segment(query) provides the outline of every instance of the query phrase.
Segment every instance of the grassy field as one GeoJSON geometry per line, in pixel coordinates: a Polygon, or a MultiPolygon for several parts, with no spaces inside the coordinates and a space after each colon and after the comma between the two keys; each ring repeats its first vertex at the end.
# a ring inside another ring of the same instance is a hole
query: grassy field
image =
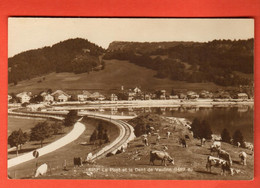
{"type": "Polygon", "coordinates": [[[211,173],[206,170],[206,164],[207,158],[210,153],[209,148],[212,143],[210,140],[204,146],[200,146],[200,140],[194,139],[187,140],[188,146],[187,148],[181,147],[178,142],[179,137],[184,134],[188,134],[187,130],[176,124],[163,123],[159,131],[162,138],[161,139],[159,144],[156,144],[156,136],[148,137],[149,142],[149,146],[144,146],[141,138],[137,138],[131,142],[129,144],[126,152],[98,160],[95,165],[84,165],[84,167],[73,169],[72,167],[68,172],[59,171],[50,173],[46,176],[39,177],[43,179],[47,178],[48,179],[150,179],[189,180],[198,180],[202,179],[215,180],[239,180],[237,179],[249,180],[253,178],[254,174],[254,160],[253,153],[250,151],[242,148],[238,148],[226,143],[222,143],[222,149],[223,149],[230,153],[233,161],[233,168],[237,170],[241,170],[241,173],[232,176],[228,174],[225,176],[220,175],[222,169],[213,167],[211,173]],[[149,164],[149,152],[154,149],[161,150],[165,144],[168,148],[168,153],[174,158],[175,164],[173,165],[169,163],[167,167],[161,166],[159,161],[155,161],[155,166],[149,164]],[[247,166],[241,166],[238,154],[240,151],[244,151],[248,154],[247,161],[247,166]],[[167,130],[174,132],[168,140],[165,134],[167,130]],[[175,125],[175,132],[173,128],[175,125]]]}
{"type": "MultiPolygon", "coordinates": [[[[81,145],[80,143],[89,141],[90,136],[99,123],[99,120],[87,119],[83,119],[83,123],[86,125],[86,129],[82,135],[78,139],[67,145],[51,153],[41,156],[37,159],[37,163],[40,165],[44,163],[48,163],[51,168],[51,173],[58,174],[62,176],[67,174],[69,172],[73,172],[73,157],[82,157],[84,160],[89,152],[95,152],[100,149],[101,146],[96,145],[96,146],[89,144],[85,145],[81,145]],[[66,159],[67,166],[71,170],[67,171],[62,171],[63,164],[66,159]]],[[[21,178],[31,178],[34,174],[35,170],[36,160],[32,160],[8,169],[8,173],[11,177],[20,179],[21,178]]],[[[109,123],[103,123],[104,126],[108,131],[109,136],[111,141],[115,139],[118,136],[119,132],[118,128],[114,126],[109,123]]],[[[103,148],[106,145],[102,145],[103,148]]]]}
{"type": "Polygon", "coordinates": [[[17,130],[21,128],[23,132],[24,131],[26,132],[30,131],[30,129],[38,123],[41,122],[45,121],[45,119],[35,118],[19,117],[20,118],[16,117],[10,116],[8,118],[8,136],[12,133],[10,132],[17,130]]]}
{"type": "MultiPolygon", "coordinates": [[[[34,118],[26,119],[26,117],[16,118],[18,117],[8,117],[8,135],[10,135],[12,131],[17,130],[20,128],[25,132],[26,132],[30,133],[30,129],[40,122],[46,121],[46,119],[34,118]]],[[[21,150],[17,151],[19,152],[18,155],[22,155],[23,154],[34,150],[38,148],[40,148],[40,142],[38,141],[29,141],[23,145],[21,150]]],[[[51,136],[51,137],[44,140],[43,145],[44,146],[47,144],[59,139],[72,130],[73,127],[64,127],[63,125],[63,128],[62,133],[55,135],[51,136]]],[[[8,152],[8,159],[15,157],[16,157],[16,150],[8,152]]],[[[55,122],[54,120],[47,120],[48,123],[51,124],[55,122]]],[[[8,147],[9,148],[10,148],[9,144],[8,147]]]]}
{"type": "Polygon", "coordinates": [[[156,71],[142,67],[138,66],[127,61],[113,60],[106,60],[106,65],[104,70],[91,72],[91,73],[76,74],[72,73],[52,73],[45,76],[45,80],[39,83],[37,82],[44,76],[28,80],[19,82],[16,86],[10,84],[8,87],[8,93],[16,93],[24,91],[30,91],[34,93],[38,93],[41,91],[51,88],[52,90],[61,89],[72,93],[78,90],[87,90],[91,92],[100,91],[104,94],[108,93],[112,93],[115,89],[119,90],[122,85],[126,88],[125,89],[134,87],[139,86],[143,89],[147,90],[162,89],[166,89],[169,93],[172,88],[177,89],[200,90],[205,89],[210,90],[214,90],[219,87],[213,83],[189,83],[181,81],[175,81],[168,79],[160,79],[153,77],[156,75],[156,71]]]}

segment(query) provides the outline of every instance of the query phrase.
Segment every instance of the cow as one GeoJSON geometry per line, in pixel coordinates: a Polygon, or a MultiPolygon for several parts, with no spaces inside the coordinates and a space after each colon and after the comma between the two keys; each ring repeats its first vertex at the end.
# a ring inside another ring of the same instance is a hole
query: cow
{"type": "Polygon", "coordinates": [[[86,156],[85,162],[90,162],[92,160],[93,154],[92,153],[88,153],[87,158],[86,156]]]}
{"type": "Polygon", "coordinates": [[[161,165],[163,165],[163,163],[166,167],[167,165],[166,166],[166,161],[167,161],[174,165],[174,159],[171,157],[170,156],[167,152],[163,151],[153,150],[155,151],[150,151],[150,162],[149,164],[151,164],[151,162],[154,166],[154,161],[157,160],[161,160],[161,165]]]}
{"type": "Polygon", "coordinates": [[[230,165],[231,167],[232,165],[232,161],[231,157],[229,153],[219,148],[217,152],[218,152],[218,157],[227,161],[230,165]]]}
{"type": "Polygon", "coordinates": [[[158,145],[161,138],[159,134],[158,134],[156,139],[156,143],[158,143],[158,145]]]}
{"type": "Polygon", "coordinates": [[[222,171],[221,170],[221,174],[225,175],[225,172],[228,171],[230,172],[233,177],[234,171],[230,166],[230,164],[226,161],[222,159],[216,157],[210,156],[208,156],[207,161],[206,167],[207,171],[210,171],[211,173],[211,168],[212,166],[217,167],[221,167],[222,171]]]}
{"type": "Polygon", "coordinates": [[[204,145],[206,141],[206,139],[204,138],[202,138],[202,144],[200,145],[204,145]]]}
{"type": "Polygon", "coordinates": [[[82,158],[81,157],[77,157],[75,158],[74,156],[74,167],[75,167],[79,166],[77,167],[83,166],[82,162],[82,158]]]}
{"type": "Polygon", "coordinates": [[[246,165],[246,161],[247,155],[244,151],[239,153],[239,158],[241,159],[241,163],[244,165],[246,165]]]}
{"type": "Polygon", "coordinates": [[[245,148],[246,148],[252,151],[254,150],[254,147],[252,143],[246,142],[245,143],[245,148]]]}
{"type": "Polygon", "coordinates": [[[221,142],[217,141],[214,141],[212,145],[212,147],[220,148],[221,146],[221,142]]]}
{"type": "Polygon", "coordinates": [[[213,155],[213,153],[218,153],[219,148],[220,150],[221,144],[219,141],[214,141],[210,148],[210,154],[213,155]]]}
{"type": "Polygon", "coordinates": [[[39,175],[43,175],[47,173],[48,167],[49,166],[45,163],[43,164],[37,168],[35,175],[35,177],[38,177],[39,175]]]}
{"type": "Polygon", "coordinates": [[[168,139],[169,139],[169,138],[171,134],[171,132],[167,131],[166,135],[168,139]]]}
{"type": "Polygon", "coordinates": [[[186,147],[185,148],[189,145],[186,144],[186,140],[182,138],[181,139],[180,137],[179,142],[182,146],[182,147],[186,147]]]}
{"type": "Polygon", "coordinates": [[[148,146],[148,138],[146,137],[144,137],[143,140],[142,140],[145,146],[148,146]]]}

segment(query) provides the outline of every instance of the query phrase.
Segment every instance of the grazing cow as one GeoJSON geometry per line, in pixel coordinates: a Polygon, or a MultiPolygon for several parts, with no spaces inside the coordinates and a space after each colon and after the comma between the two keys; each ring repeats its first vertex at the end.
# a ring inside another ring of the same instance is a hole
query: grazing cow
{"type": "Polygon", "coordinates": [[[86,156],[85,162],[88,162],[92,160],[93,154],[92,153],[88,153],[87,158],[86,156]]]}
{"type": "Polygon", "coordinates": [[[206,141],[205,137],[204,139],[203,137],[202,140],[200,141],[202,141],[201,145],[204,145],[206,141]]]}
{"type": "Polygon", "coordinates": [[[181,139],[180,137],[179,142],[182,146],[182,147],[186,147],[185,148],[189,145],[186,144],[186,140],[182,138],[181,139]]]}
{"type": "Polygon", "coordinates": [[[240,142],[237,142],[237,147],[240,147],[241,146],[240,142]]]}
{"type": "Polygon", "coordinates": [[[247,155],[244,151],[239,153],[239,158],[241,159],[241,163],[244,165],[246,165],[246,161],[247,155]]]}
{"type": "Polygon", "coordinates": [[[156,139],[156,143],[158,143],[158,145],[161,138],[159,134],[158,134],[156,139]]]}
{"type": "Polygon", "coordinates": [[[230,164],[226,161],[222,159],[216,158],[218,157],[208,156],[207,160],[207,164],[206,165],[207,171],[210,171],[211,173],[211,168],[212,166],[217,167],[221,167],[222,171],[222,172],[220,173],[225,175],[225,172],[228,171],[230,172],[233,177],[234,172],[232,168],[231,169],[230,164]]]}
{"type": "Polygon", "coordinates": [[[35,176],[36,177],[40,176],[38,175],[43,175],[47,173],[48,165],[45,163],[43,164],[37,168],[35,176]]]}
{"type": "Polygon", "coordinates": [[[249,149],[249,150],[253,151],[254,146],[253,145],[253,144],[248,142],[244,142],[245,144],[245,148],[249,149]]]}
{"type": "Polygon", "coordinates": [[[155,150],[156,151],[150,151],[150,164],[152,163],[154,166],[154,161],[157,160],[161,160],[161,165],[165,164],[163,165],[168,166],[166,165],[166,161],[167,161],[173,164],[174,166],[174,159],[171,157],[170,156],[167,152],[163,151],[159,151],[155,150]]]}
{"type": "Polygon", "coordinates": [[[169,139],[169,138],[171,134],[171,132],[167,131],[166,135],[168,139],[169,139]]]}
{"type": "Polygon", "coordinates": [[[219,148],[218,151],[218,157],[227,161],[230,165],[231,167],[232,165],[232,161],[231,157],[229,153],[219,148]]]}
{"type": "Polygon", "coordinates": [[[212,146],[217,148],[221,148],[221,142],[218,141],[214,141],[212,145],[212,146]]]}
{"type": "Polygon", "coordinates": [[[74,167],[75,167],[79,166],[77,167],[83,166],[82,162],[82,158],[81,157],[77,157],[75,158],[74,156],[74,167]]]}
{"type": "Polygon", "coordinates": [[[143,140],[144,145],[147,146],[148,146],[148,138],[146,137],[144,137],[143,140]]]}

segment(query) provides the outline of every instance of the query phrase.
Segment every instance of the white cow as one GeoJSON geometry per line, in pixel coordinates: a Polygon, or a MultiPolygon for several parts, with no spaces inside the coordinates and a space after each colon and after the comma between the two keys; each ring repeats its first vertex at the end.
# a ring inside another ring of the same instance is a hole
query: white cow
{"type": "Polygon", "coordinates": [[[241,163],[244,165],[246,165],[246,161],[247,155],[244,151],[239,153],[239,158],[241,159],[241,163]]]}
{"type": "Polygon", "coordinates": [[[92,153],[88,153],[87,158],[86,156],[85,162],[88,162],[92,160],[93,154],[92,153]]]}
{"type": "Polygon", "coordinates": [[[219,141],[214,141],[211,147],[220,148],[221,148],[221,142],[219,141]]]}
{"type": "Polygon", "coordinates": [[[167,131],[166,135],[168,139],[169,139],[169,138],[171,134],[171,132],[167,131]]]}
{"type": "Polygon", "coordinates": [[[208,156],[207,161],[207,162],[206,166],[207,170],[211,172],[211,168],[212,166],[217,167],[221,167],[222,171],[221,170],[221,174],[225,175],[225,172],[228,171],[229,171],[232,176],[234,175],[234,171],[230,166],[230,165],[227,161],[216,157],[210,156],[208,156]]]}
{"type": "Polygon", "coordinates": [[[47,171],[48,167],[46,163],[43,164],[37,168],[35,176],[36,177],[40,176],[38,175],[43,175],[47,173],[47,171]]]}

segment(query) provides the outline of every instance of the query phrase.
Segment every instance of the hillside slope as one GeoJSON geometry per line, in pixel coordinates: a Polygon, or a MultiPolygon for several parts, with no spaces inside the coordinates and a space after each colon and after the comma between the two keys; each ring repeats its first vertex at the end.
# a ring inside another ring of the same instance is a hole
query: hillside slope
{"type": "Polygon", "coordinates": [[[32,78],[43,75],[47,73],[56,72],[69,72],[80,73],[93,71],[92,70],[97,67],[102,66],[99,57],[105,51],[101,48],[85,39],[76,38],[78,39],[69,39],[56,44],[50,47],[46,47],[39,49],[31,50],[23,52],[8,59],[8,83],[12,83],[17,84],[17,82],[24,80],[29,80],[32,78]]]}
{"type": "Polygon", "coordinates": [[[9,84],[8,93],[16,93],[24,91],[30,91],[36,93],[51,88],[52,90],[61,89],[67,91],[73,92],[76,90],[83,90],[83,89],[92,91],[94,90],[98,90],[104,93],[108,92],[109,93],[114,92],[115,89],[120,89],[121,86],[123,86],[127,89],[132,87],[141,86],[141,88],[146,90],[161,89],[165,89],[169,91],[173,88],[180,89],[189,89],[194,90],[209,89],[215,89],[219,87],[212,83],[189,83],[181,81],[175,81],[165,78],[166,79],[161,79],[154,77],[156,71],[146,68],[138,66],[127,61],[113,60],[106,60],[105,66],[104,70],[90,72],[90,73],[75,74],[73,73],[51,73],[43,76],[46,78],[43,81],[42,77],[37,77],[30,80],[21,81],[17,85],[9,84]]]}

